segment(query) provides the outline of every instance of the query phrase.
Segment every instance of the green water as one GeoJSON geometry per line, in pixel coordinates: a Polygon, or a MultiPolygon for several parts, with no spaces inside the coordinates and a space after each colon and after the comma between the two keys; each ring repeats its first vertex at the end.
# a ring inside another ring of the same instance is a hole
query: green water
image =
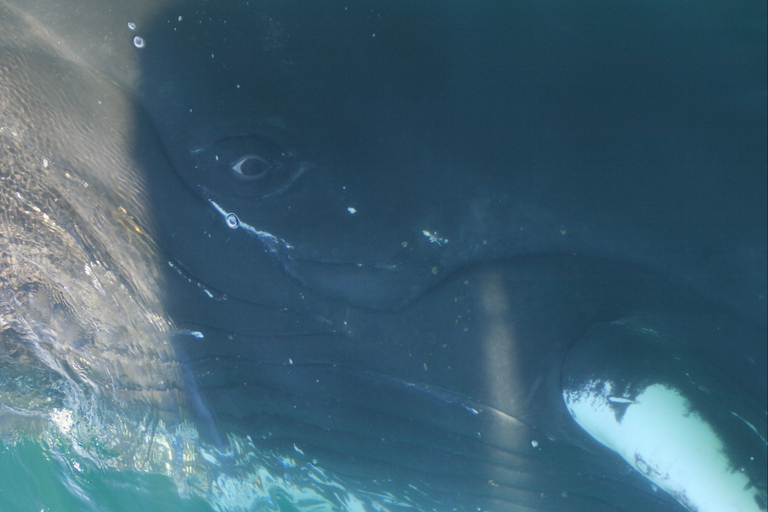
{"type": "Polygon", "coordinates": [[[387,492],[364,493],[352,488],[345,488],[344,483],[319,468],[290,459],[261,454],[246,443],[235,447],[231,441],[227,453],[213,455],[201,446],[201,453],[205,452],[207,480],[205,485],[200,484],[200,475],[191,475],[188,479],[196,479],[198,489],[191,489],[165,474],[124,469],[120,470],[99,468],[94,462],[80,457],[70,449],[52,448],[45,442],[31,438],[24,438],[13,442],[0,441],[0,512],[287,512],[377,512],[426,510],[412,503],[400,502],[387,492]]]}
{"type": "Polygon", "coordinates": [[[24,440],[11,445],[4,443],[0,444],[0,509],[4,512],[69,512],[91,511],[108,512],[164,511],[205,512],[215,510],[201,498],[193,497],[185,499],[180,497],[175,484],[169,477],[153,474],[143,474],[127,471],[106,471],[83,469],[72,474],[72,469],[56,458],[52,452],[33,440],[24,440]]]}

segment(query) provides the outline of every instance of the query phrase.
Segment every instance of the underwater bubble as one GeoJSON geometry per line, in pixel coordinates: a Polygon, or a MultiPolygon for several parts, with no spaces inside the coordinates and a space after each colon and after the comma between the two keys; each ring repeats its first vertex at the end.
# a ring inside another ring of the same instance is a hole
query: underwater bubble
{"type": "Polygon", "coordinates": [[[136,24],[133,22],[129,21],[128,23],[127,21],[127,27],[132,31],[136,29],[136,24]]]}
{"type": "Polygon", "coordinates": [[[233,213],[231,213],[226,216],[225,220],[228,227],[235,229],[239,227],[240,222],[238,216],[233,213]]]}
{"type": "Polygon", "coordinates": [[[133,45],[140,49],[145,47],[145,40],[139,36],[135,36],[133,39],[133,45]]]}

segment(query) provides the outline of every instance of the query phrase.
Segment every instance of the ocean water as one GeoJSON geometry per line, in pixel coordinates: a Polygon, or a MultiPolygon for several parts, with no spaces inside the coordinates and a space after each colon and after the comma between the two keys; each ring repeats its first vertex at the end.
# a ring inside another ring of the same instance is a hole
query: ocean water
{"type": "Polygon", "coordinates": [[[9,512],[36,512],[123,511],[152,510],[201,512],[215,510],[201,498],[182,498],[172,480],[163,475],[123,471],[102,470],[87,463],[79,464],[76,456],[56,450],[35,439],[21,439],[16,442],[0,444],[0,509],[9,512]]]}
{"type": "Polygon", "coordinates": [[[344,483],[311,464],[297,464],[295,460],[261,454],[248,440],[232,441],[229,447],[238,453],[206,453],[203,446],[198,447],[205,457],[192,475],[189,464],[181,476],[170,467],[175,463],[169,460],[166,469],[177,474],[178,480],[162,472],[112,468],[109,453],[100,460],[81,454],[59,436],[55,435],[44,441],[33,438],[22,438],[0,444],[0,509],[4,512],[126,512],[144,511],[183,512],[232,511],[274,511],[287,512],[310,511],[347,511],[351,512],[424,510],[420,505],[397,500],[385,492],[365,493],[344,487],[344,483]]]}

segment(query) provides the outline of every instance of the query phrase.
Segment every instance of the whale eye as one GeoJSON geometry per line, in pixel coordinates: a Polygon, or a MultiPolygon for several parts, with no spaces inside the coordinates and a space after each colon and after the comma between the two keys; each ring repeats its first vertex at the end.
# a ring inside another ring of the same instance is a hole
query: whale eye
{"type": "Polygon", "coordinates": [[[267,177],[272,167],[269,161],[258,155],[247,155],[236,161],[232,166],[232,170],[239,176],[245,179],[259,179],[267,177]]]}
{"type": "Polygon", "coordinates": [[[269,196],[280,193],[293,183],[303,171],[304,167],[293,153],[282,148],[277,144],[265,138],[249,136],[237,136],[220,140],[210,145],[193,151],[192,155],[195,161],[195,176],[199,185],[209,192],[224,196],[256,198],[269,196]]]}

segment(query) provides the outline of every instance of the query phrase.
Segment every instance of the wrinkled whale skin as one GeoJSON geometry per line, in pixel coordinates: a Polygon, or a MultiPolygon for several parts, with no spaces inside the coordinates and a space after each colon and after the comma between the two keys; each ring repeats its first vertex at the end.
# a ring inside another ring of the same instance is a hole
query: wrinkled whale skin
{"type": "MultiPolygon", "coordinates": [[[[390,11],[386,22],[410,35],[423,33],[411,79],[454,78],[453,90],[438,82],[400,83],[395,49],[373,24],[345,33],[348,20],[321,6],[298,13],[294,3],[265,5],[265,12],[237,5],[151,3],[73,11],[41,1],[20,8],[11,0],[0,4],[0,168],[1,188],[0,339],[9,349],[4,363],[41,385],[35,398],[19,393],[1,417],[8,431],[52,422],[75,442],[111,423],[123,429],[110,439],[117,454],[148,444],[145,458],[115,460],[115,467],[169,472],[180,484],[195,468],[161,463],[169,458],[194,465],[195,442],[161,437],[193,417],[205,441],[220,447],[229,432],[251,437],[283,457],[319,463],[366,490],[417,493],[429,506],[494,510],[679,512],[692,505],[678,495],[658,492],[621,450],[580,423],[569,407],[569,357],[587,344],[597,328],[630,319],[666,341],[659,353],[674,349],[715,370],[708,386],[720,386],[759,416],[766,404],[765,189],[763,111],[748,99],[712,114],[713,126],[741,119],[751,128],[737,144],[725,136],[723,164],[708,132],[695,134],[646,156],[641,143],[666,141],[670,132],[690,134],[688,123],[646,132],[644,108],[636,107],[614,132],[587,123],[589,106],[578,101],[575,113],[538,119],[537,86],[503,74],[480,85],[500,87],[485,99],[518,98],[519,126],[494,107],[483,116],[457,100],[456,119],[440,108],[441,93],[453,101],[480,91],[465,76],[515,47],[516,31],[495,48],[482,36],[457,61],[439,22],[428,9],[417,13],[429,26],[408,23],[412,10],[390,11]],[[384,57],[382,66],[338,95],[329,77],[349,72],[349,63],[321,53],[299,60],[304,47],[326,48],[318,42],[384,57]],[[574,129],[559,152],[544,151],[551,125],[574,129]],[[400,124],[402,94],[415,115],[400,124]],[[305,30],[319,19],[327,21],[327,35],[305,30]],[[133,433],[157,431],[157,443],[133,433]],[[395,102],[382,109],[372,96],[395,102]],[[223,23],[197,30],[205,19],[223,23]],[[738,145],[743,159],[729,159],[738,145]],[[89,413],[101,419],[88,427],[89,413]],[[483,47],[491,57],[475,58],[483,47]],[[670,172],[678,185],[665,184],[670,172]]],[[[633,363],[627,356],[612,364],[587,349],[585,362],[599,375],[633,363]]],[[[765,424],[739,413],[763,439],[749,467],[765,467],[765,424]]],[[[753,503],[765,511],[765,473],[749,473],[753,503]]],[[[552,13],[524,12],[523,20],[540,22],[552,13]]],[[[718,400],[718,409],[729,415],[728,400],[718,400]]],[[[568,93],[554,103],[568,105],[568,93]]],[[[352,20],[369,19],[357,10],[352,20]]]]}

